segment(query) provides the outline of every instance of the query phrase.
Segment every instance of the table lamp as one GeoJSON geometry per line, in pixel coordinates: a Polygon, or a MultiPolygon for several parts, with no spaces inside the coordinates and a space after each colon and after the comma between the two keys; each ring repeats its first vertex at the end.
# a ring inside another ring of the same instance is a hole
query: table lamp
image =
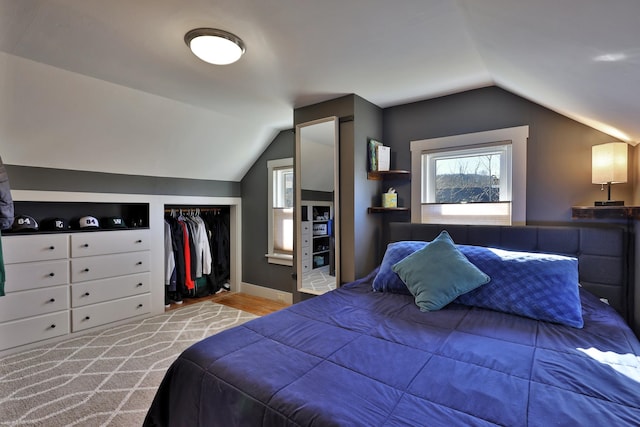
{"type": "Polygon", "coordinates": [[[604,190],[604,185],[607,185],[608,196],[606,201],[595,201],[594,206],[623,206],[625,201],[611,200],[611,184],[627,182],[628,146],[625,142],[613,142],[603,144],[592,146],[592,184],[601,184],[601,189],[604,190]]]}

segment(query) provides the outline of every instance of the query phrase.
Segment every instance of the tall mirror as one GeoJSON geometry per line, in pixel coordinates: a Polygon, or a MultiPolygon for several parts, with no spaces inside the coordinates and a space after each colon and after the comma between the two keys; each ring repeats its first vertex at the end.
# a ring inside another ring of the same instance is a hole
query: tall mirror
{"type": "Polygon", "coordinates": [[[297,289],[301,292],[318,295],[336,288],[339,283],[340,259],[339,228],[338,165],[338,150],[339,124],[336,116],[296,125],[296,157],[295,161],[296,197],[296,245],[297,289]]]}

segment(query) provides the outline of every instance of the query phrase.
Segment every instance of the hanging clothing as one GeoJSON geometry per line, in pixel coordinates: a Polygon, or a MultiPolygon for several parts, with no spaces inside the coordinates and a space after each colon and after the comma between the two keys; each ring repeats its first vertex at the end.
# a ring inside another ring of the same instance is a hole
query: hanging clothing
{"type": "Polygon", "coordinates": [[[219,214],[207,215],[203,218],[209,227],[210,233],[210,246],[213,259],[212,270],[212,274],[215,278],[214,285],[216,291],[221,288],[224,284],[229,282],[230,278],[230,229],[229,225],[230,217],[228,212],[224,212],[219,214]]]}
{"type": "Polygon", "coordinates": [[[201,217],[196,215],[197,216],[186,217],[192,226],[192,238],[195,257],[195,280],[203,276],[203,275],[210,274],[212,259],[208,236],[205,224],[201,217]]]}
{"type": "Polygon", "coordinates": [[[199,208],[189,209],[185,214],[181,208],[179,217],[175,209],[165,216],[165,222],[169,225],[165,229],[165,282],[168,292],[176,291],[186,297],[200,297],[216,293],[224,284],[229,282],[229,228],[226,224],[229,220],[228,214],[220,215],[222,209],[214,208],[201,213],[199,208]],[[174,262],[172,267],[171,262],[169,246],[173,249],[174,262]],[[170,246],[168,240],[172,241],[170,246]]]}
{"type": "Polygon", "coordinates": [[[191,254],[192,244],[189,238],[189,232],[187,226],[185,222],[179,218],[178,221],[183,233],[184,254],[185,264],[185,272],[184,285],[187,290],[191,290],[195,288],[194,279],[192,273],[194,269],[191,260],[191,254]]]}
{"type": "MultiPolygon", "coordinates": [[[[14,206],[10,190],[10,186],[7,171],[0,157],[0,230],[5,230],[11,228],[14,220],[14,206]]],[[[5,296],[5,291],[4,290],[6,277],[2,250],[1,235],[0,237],[0,296],[5,296]]]]}
{"type": "MultiPolygon", "coordinates": [[[[165,269],[164,273],[165,283],[166,286],[171,286],[172,277],[175,270],[175,254],[173,249],[173,245],[171,237],[171,227],[169,223],[165,219],[164,224],[164,249],[165,269]]],[[[175,277],[173,285],[174,287],[173,291],[175,291],[175,277]]]]}
{"type": "Polygon", "coordinates": [[[170,276],[168,292],[182,292],[185,285],[185,264],[183,236],[182,228],[177,219],[173,217],[167,217],[166,220],[170,226],[170,236],[174,255],[175,267],[170,276]]]}

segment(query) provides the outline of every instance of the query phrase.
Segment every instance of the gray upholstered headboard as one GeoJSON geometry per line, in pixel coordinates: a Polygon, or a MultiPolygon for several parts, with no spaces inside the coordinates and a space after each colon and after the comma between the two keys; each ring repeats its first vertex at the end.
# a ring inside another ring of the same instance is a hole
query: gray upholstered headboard
{"type": "Polygon", "coordinates": [[[606,298],[613,307],[631,324],[633,298],[631,280],[633,273],[630,258],[627,232],[621,227],[604,228],[559,226],[508,226],[442,225],[402,223],[390,223],[390,242],[406,240],[422,240],[429,241],[436,237],[445,228],[457,244],[485,246],[522,251],[545,252],[578,257],[580,282],[585,289],[602,298],[606,298]]]}

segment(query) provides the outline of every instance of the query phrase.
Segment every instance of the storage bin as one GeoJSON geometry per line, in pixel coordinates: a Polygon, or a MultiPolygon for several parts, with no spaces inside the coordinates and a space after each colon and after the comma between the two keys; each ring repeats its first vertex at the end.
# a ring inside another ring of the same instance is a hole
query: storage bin
{"type": "Polygon", "coordinates": [[[318,235],[327,235],[327,224],[325,223],[321,223],[319,224],[314,224],[313,227],[313,235],[317,236],[318,235]]]}

